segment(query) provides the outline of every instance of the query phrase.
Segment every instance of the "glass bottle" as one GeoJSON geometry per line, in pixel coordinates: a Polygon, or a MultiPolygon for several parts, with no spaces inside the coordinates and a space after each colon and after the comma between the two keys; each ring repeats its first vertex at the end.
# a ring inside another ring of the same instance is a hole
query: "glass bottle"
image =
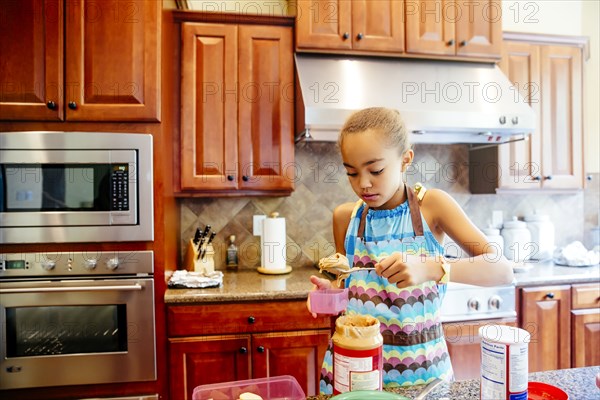
{"type": "Polygon", "coordinates": [[[226,258],[226,265],[227,269],[234,270],[238,270],[238,249],[234,242],[236,238],[234,234],[229,237],[230,243],[227,249],[226,258]]]}

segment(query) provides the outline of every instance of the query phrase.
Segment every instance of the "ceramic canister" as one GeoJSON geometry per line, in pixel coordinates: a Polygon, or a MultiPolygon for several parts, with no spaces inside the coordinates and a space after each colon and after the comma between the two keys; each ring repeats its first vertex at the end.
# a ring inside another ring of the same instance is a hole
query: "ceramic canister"
{"type": "Polygon", "coordinates": [[[543,215],[535,213],[524,217],[527,224],[527,228],[531,234],[532,243],[538,247],[531,253],[531,258],[535,260],[542,260],[551,258],[554,250],[554,237],[555,235],[554,226],[548,215],[543,215]]]}
{"type": "Polygon", "coordinates": [[[531,234],[527,227],[526,223],[517,219],[517,217],[513,217],[513,219],[504,223],[503,228],[501,233],[504,240],[504,256],[508,259],[517,262],[522,262],[528,260],[533,252],[536,250],[537,245],[533,244],[531,238],[531,234]]]}
{"type": "Polygon", "coordinates": [[[504,254],[504,239],[500,234],[500,230],[492,227],[482,229],[482,231],[486,236],[491,246],[495,248],[499,254],[504,254]]]}

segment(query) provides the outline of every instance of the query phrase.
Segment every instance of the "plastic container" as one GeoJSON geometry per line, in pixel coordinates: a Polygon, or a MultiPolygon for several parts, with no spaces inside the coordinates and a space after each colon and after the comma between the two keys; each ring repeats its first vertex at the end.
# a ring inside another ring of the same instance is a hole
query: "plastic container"
{"type": "Polygon", "coordinates": [[[380,323],[375,317],[364,315],[348,315],[337,318],[335,332],[332,338],[333,348],[333,395],[358,390],[382,390],[383,362],[383,338],[380,332],[380,323]]]}
{"type": "Polygon", "coordinates": [[[238,400],[243,393],[251,393],[259,396],[265,400],[305,400],[306,396],[296,379],[288,375],[221,383],[215,384],[202,385],[194,388],[192,400],[206,400],[210,399],[217,400],[238,400]]]}
{"type": "Polygon", "coordinates": [[[325,290],[314,290],[309,293],[310,304],[311,312],[319,314],[336,315],[345,310],[348,304],[348,289],[329,289],[325,290]]]}

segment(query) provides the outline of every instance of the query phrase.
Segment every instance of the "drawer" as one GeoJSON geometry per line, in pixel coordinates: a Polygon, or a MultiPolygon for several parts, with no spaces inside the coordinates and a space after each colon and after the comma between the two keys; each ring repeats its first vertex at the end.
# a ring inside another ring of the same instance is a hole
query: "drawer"
{"type": "Polygon", "coordinates": [[[316,319],[308,312],[305,301],[278,301],[276,302],[259,302],[171,306],[167,308],[168,337],[174,337],[217,334],[307,330],[312,329],[331,328],[331,318],[327,316],[320,316],[316,319]]]}
{"type": "Polygon", "coordinates": [[[593,308],[600,307],[600,282],[589,284],[577,284],[572,286],[572,309],[576,309],[593,308]]]}

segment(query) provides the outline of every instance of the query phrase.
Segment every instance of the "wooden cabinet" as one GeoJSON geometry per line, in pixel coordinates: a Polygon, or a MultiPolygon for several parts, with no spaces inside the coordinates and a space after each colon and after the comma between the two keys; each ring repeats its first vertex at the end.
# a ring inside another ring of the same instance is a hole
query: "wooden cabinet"
{"type": "Polygon", "coordinates": [[[181,83],[180,190],[214,195],[220,193],[244,195],[259,192],[275,194],[289,194],[293,189],[294,176],[293,123],[294,96],[292,30],[286,27],[251,25],[236,25],[183,22],[182,26],[181,83]]]}
{"type": "Polygon", "coordinates": [[[583,154],[583,131],[582,127],[583,115],[582,99],[583,81],[583,64],[585,42],[577,38],[562,40],[568,44],[550,44],[546,38],[532,35],[521,37],[516,34],[507,34],[509,39],[504,41],[502,59],[500,67],[514,84],[514,88],[533,109],[537,117],[537,128],[528,140],[504,144],[494,148],[476,149],[471,152],[472,165],[491,165],[486,174],[488,180],[472,169],[472,176],[478,176],[470,181],[471,193],[492,193],[497,189],[521,190],[526,189],[532,190],[579,189],[584,187],[583,154]],[[493,169],[497,170],[495,174],[488,174],[493,169]]]}
{"type": "Polygon", "coordinates": [[[160,117],[160,23],[162,3],[151,0],[133,0],[125,2],[117,0],[97,1],[75,0],[7,0],[0,9],[0,120],[75,121],[158,121],[160,117]]]}
{"type": "Polygon", "coordinates": [[[571,368],[571,330],[570,325],[571,297],[570,286],[566,285],[554,286],[522,288],[520,302],[521,306],[520,321],[520,327],[531,333],[531,340],[528,351],[529,355],[529,372],[571,368]]]}
{"type": "Polygon", "coordinates": [[[307,310],[305,301],[282,301],[278,302],[169,306],[167,310],[170,366],[171,370],[169,378],[171,399],[190,399],[194,388],[198,385],[271,376],[290,375],[295,377],[307,395],[316,395],[319,390],[319,373],[330,335],[330,319],[323,317],[313,319],[307,310]]]}
{"type": "Polygon", "coordinates": [[[297,49],[347,50],[402,53],[404,49],[404,0],[297,0],[296,45],[297,49]]]}
{"type": "Polygon", "coordinates": [[[517,323],[515,319],[500,319],[498,320],[486,320],[443,324],[444,333],[456,380],[479,379],[481,375],[481,340],[478,333],[480,327],[488,325],[503,325],[516,327],[517,323]]]}
{"type": "Polygon", "coordinates": [[[488,0],[475,2],[466,0],[405,0],[406,28],[406,53],[434,55],[489,58],[500,58],[502,46],[502,24],[501,20],[502,8],[499,0],[488,0]]]}
{"type": "Polygon", "coordinates": [[[600,336],[600,283],[594,283],[590,284],[581,284],[572,286],[572,309],[571,313],[572,335],[572,367],[576,368],[580,367],[600,365],[600,336]]]}

